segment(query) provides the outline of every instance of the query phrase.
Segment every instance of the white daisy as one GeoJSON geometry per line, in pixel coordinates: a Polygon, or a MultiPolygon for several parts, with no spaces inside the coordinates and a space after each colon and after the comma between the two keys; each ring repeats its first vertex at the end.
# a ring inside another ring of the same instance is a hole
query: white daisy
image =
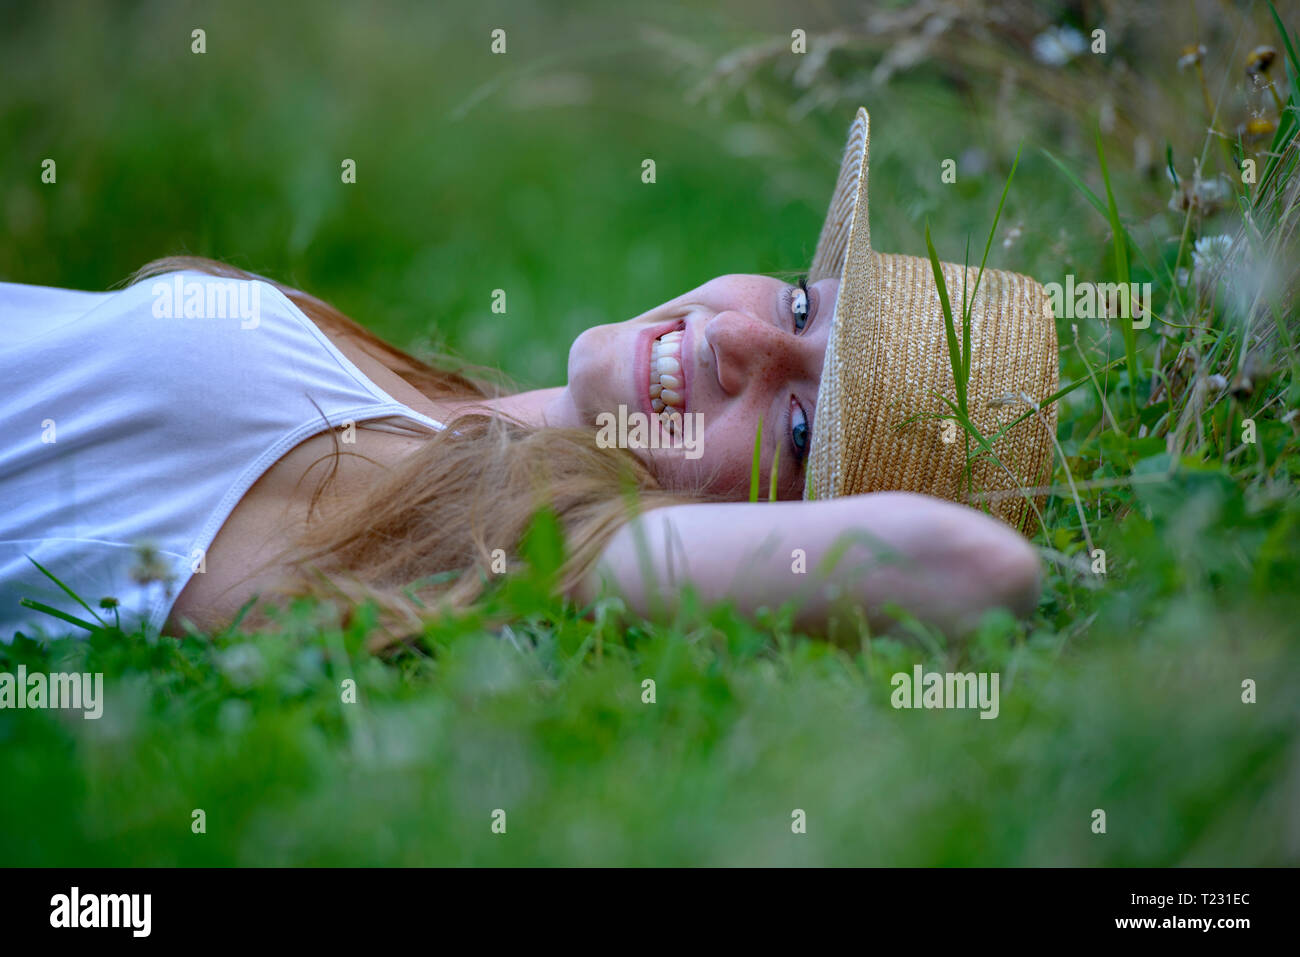
{"type": "Polygon", "coordinates": [[[1205,236],[1198,239],[1194,245],[1192,256],[1194,270],[1198,272],[1205,270],[1214,271],[1227,262],[1231,255],[1233,248],[1233,239],[1227,235],[1222,234],[1213,236],[1205,236]]]}

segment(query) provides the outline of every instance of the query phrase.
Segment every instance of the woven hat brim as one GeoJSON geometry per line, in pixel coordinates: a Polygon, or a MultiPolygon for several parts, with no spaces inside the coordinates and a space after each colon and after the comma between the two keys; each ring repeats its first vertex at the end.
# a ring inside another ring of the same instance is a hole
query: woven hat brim
{"type": "Polygon", "coordinates": [[[815,407],[812,442],[806,472],[804,497],[835,498],[840,462],[831,452],[845,447],[845,412],[842,393],[837,384],[846,378],[843,368],[844,350],[835,348],[836,333],[843,325],[838,321],[846,302],[874,300],[875,293],[872,270],[867,188],[870,128],[869,113],[860,106],[850,127],[836,184],[809,271],[808,281],[813,283],[836,276],[839,284],[815,407]],[[850,247],[858,252],[853,270],[848,269],[850,247]]]}

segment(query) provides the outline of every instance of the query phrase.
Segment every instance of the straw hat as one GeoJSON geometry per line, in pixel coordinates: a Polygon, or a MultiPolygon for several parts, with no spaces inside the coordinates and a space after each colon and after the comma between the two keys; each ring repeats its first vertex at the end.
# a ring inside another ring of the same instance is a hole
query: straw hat
{"type": "MultiPolygon", "coordinates": [[[[838,276],[840,281],[816,404],[805,497],[829,498],[880,490],[908,490],[968,503],[965,434],[946,405],[938,395],[957,400],[943,312],[929,258],[879,253],[871,249],[867,197],[869,115],[861,107],[850,129],[838,180],[810,269],[809,282],[838,276]]],[[[1034,512],[1021,489],[1045,484],[1051,470],[1056,403],[1036,414],[1026,399],[1041,405],[1058,390],[1058,352],[1055,325],[1046,292],[1038,282],[1021,274],[985,269],[971,307],[971,351],[967,406],[970,420],[989,441],[1001,465],[986,454],[972,461],[970,488],[992,513],[1027,533],[1034,528],[1034,512]],[[993,436],[1027,411],[1032,414],[993,441],[993,436]]],[[[962,338],[962,265],[941,264],[959,345],[962,338]]],[[[967,270],[965,289],[975,290],[978,262],[967,270]]]]}

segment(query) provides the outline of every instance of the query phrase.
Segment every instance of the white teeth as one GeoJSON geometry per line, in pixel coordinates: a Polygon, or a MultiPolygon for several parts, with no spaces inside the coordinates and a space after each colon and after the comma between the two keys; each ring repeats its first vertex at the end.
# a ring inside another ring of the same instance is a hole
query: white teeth
{"type": "Polygon", "coordinates": [[[649,394],[654,412],[665,417],[672,413],[680,417],[684,410],[684,400],[683,391],[684,379],[680,356],[681,341],[684,334],[683,330],[677,330],[666,334],[653,342],[651,350],[649,394]]]}

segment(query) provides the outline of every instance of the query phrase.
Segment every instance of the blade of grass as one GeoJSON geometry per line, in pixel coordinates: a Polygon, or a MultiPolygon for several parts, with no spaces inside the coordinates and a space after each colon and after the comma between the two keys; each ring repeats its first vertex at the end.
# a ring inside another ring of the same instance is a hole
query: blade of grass
{"type": "MultiPolygon", "coordinates": [[[[969,385],[971,344],[970,340],[971,326],[971,312],[973,300],[978,290],[979,282],[978,276],[973,290],[968,293],[967,286],[969,267],[969,235],[968,235],[963,259],[962,280],[963,313],[962,324],[962,372],[963,382],[969,385]]],[[[970,462],[970,437],[969,430],[964,430],[963,440],[966,462],[970,462]]],[[[973,470],[964,467],[968,495],[973,492],[973,470]]]]}
{"type": "MultiPolygon", "coordinates": [[[[1042,403],[1043,409],[1090,381],[1089,376],[1079,379],[1060,389],[1042,403]]],[[[925,412],[917,413],[902,420],[894,428],[899,429],[922,419],[955,419],[955,416],[944,413],[925,412]]],[[[1033,414],[1031,409],[1001,428],[995,433],[988,437],[989,443],[995,443],[1009,430],[1033,414]]],[[[1101,367],[1096,371],[1107,372],[1126,360],[1122,356],[1101,367]]]]}
{"type": "MultiPolygon", "coordinates": [[[[1016,171],[1023,146],[1017,147],[1017,152],[1015,156],[996,210],[994,219],[990,230],[971,300],[977,295],[987,260],[1009,189],[1016,171]]],[[[967,378],[969,377],[969,343],[967,338],[967,353],[965,357],[966,364],[967,378]]],[[[969,302],[967,308],[969,316],[969,302]]]]}
{"type": "Polygon", "coordinates": [[[777,492],[778,472],[781,449],[781,444],[779,441],[774,448],[776,449],[769,482],[769,502],[773,502],[777,501],[777,492]]]}
{"type": "Polygon", "coordinates": [[[1093,368],[1080,344],[1077,324],[1072,324],[1072,329],[1075,348],[1081,359],[1092,381],[1104,413],[1105,417],[1109,419],[1112,428],[1116,433],[1123,434],[1116,418],[1108,403],[1105,392],[1096,378],[1093,368]]]}
{"type": "Polygon", "coordinates": [[[106,627],[106,624],[90,606],[68,586],[52,573],[28,554],[28,559],[38,570],[52,581],[62,590],[94,617],[101,627],[106,627]]]}
{"type": "Polygon", "coordinates": [[[751,470],[751,477],[749,497],[749,502],[757,502],[759,493],[760,460],[762,433],[762,417],[760,414],[754,443],[751,470]]]}
{"type": "Polygon", "coordinates": [[[939,259],[931,237],[928,221],[925,227],[925,240],[934,275],[944,320],[951,368],[953,374],[957,398],[957,407],[964,417],[966,409],[966,380],[962,373],[965,368],[956,334],[952,312],[945,281],[939,259]]]}
{"type": "Polygon", "coordinates": [[[1268,4],[1270,11],[1278,30],[1281,35],[1288,59],[1297,76],[1300,76],[1300,59],[1288,33],[1272,1],[1268,0],[1268,4]]]}
{"type": "MultiPolygon", "coordinates": [[[[1083,377],[1060,389],[1041,403],[1041,408],[1046,408],[1091,380],[1087,377],[1083,377]]],[[[989,443],[995,443],[1008,431],[1032,415],[1034,411],[1030,409],[1001,428],[989,438],[989,443]]],[[[1122,356],[1101,367],[1098,371],[1106,372],[1125,361],[1122,356]]]]}
{"type": "Polygon", "coordinates": [[[962,306],[963,310],[962,323],[962,381],[968,385],[969,381],[970,357],[971,307],[979,285],[978,277],[974,289],[967,291],[967,276],[969,269],[969,237],[968,235],[963,259],[962,282],[962,306]]]}
{"type": "Polygon", "coordinates": [[[969,419],[967,401],[971,356],[971,317],[974,300],[978,293],[990,250],[1023,147],[1019,146],[997,206],[973,289],[967,292],[967,276],[969,269],[969,239],[962,271],[962,339],[959,347],[949,297],[940,262],[926,221],[925,239],[940,300],[957,398],[958,419],[965,433],[966,466],[964,470],[969,493],[972,479],[970,468],[970,439],[973,435],[992,453],[969,419]]]}
{"type": "Polygon", "coordinates": [[[24,598],[20,600],[19,604],[24,607],[29,608],[93,632],[99,631],[103,625],[95,625],[38,601],[24,598]]]}
{"type": "MultiPolygon", "coordinates": [[[[950,301],[940,261],[933,243],[927,221],[925,232],[925,239],[943,315],[950,363],[958,403],[953,403],[944,396],[939,397],[954,410],[956,418],[965,433],[965,449],[966,455],[963,473],[969,494],[972,486],[973,474],[970,466],[971,458],[969,444],[971,431],[977,433],[967,415],[967,392],[968,366],[958,343],[950,301]]],[[[969,332],[964,320],[965,339],[969,340],[969,332]]],[[[965,274],[963,269],[963,290],[965,274]]]]}
{"type": "Polygon", "coordinates": [[[1129,376],[1130,410],[1134,417],[1138,415],[1137,396],[1137,385],[1141,377],[1136,345],[1136,332],[1131,322],[1132,308],[1130,297],[1130,286],[1129,265],[1126,233],[1120,219],[1106,164],[1099,125],[1095,129],[1098,157],[1107,199],[1108,213],[1113,237],[1116,279],[1121,284],[1122,296],[1129,318],[1123,318],[1121,328],[1125,346],[1126,360],[1129,376]]]}
{"type": "MultiPolygon", "coordinates": [[[[1087,185],[1080,180],[1059,158],[1046,149],[1040,150],[1088,201],[1103,218],[1108,218],[1106,206],[1087,185]]],[[[1154,276],[1157,271],[1142,249],[1125,227],[1124,233],[1131,251],[1135,253],[1149,273],[1154,276]]],[[[1170,284],[1173,285],[1173,272],[1166,266],[1166,273],[1170,278],[1170,284]]]]}

